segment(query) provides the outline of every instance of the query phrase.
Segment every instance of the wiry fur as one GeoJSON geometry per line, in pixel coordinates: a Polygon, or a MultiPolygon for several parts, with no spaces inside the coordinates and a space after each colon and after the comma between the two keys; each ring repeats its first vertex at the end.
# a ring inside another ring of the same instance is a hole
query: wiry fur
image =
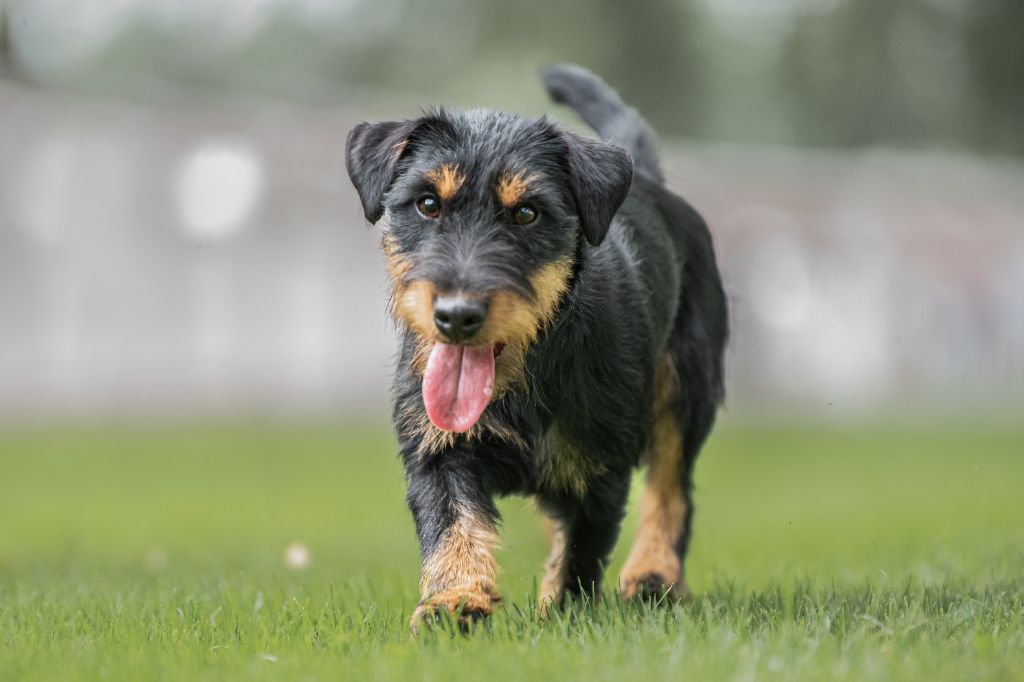
{"type": "Polygon", "coordinates": [[[533,120],[492,111],[432,112],[412,121],[358,125],[348,137],[347,165],[369,221],[387,216],[383,247],[393,285],[393,309],[403,335],[393,388],[395,423],[408,483],[408,502],[415,519],[427,577],[417,618],[442,610],[459,611],[463,616],[486,615],[496,597],[490,550],[498,517],[493,498],[511,493],[533,495],[558,530],[541,597],[551,605],[569,594],[596,593],[623,517],[632,469],[646,463],[650,468],[644,527],[622,590],[629,596],[661,592],[685,594],[681,571],[692,519],[691,477],[695,458],[712,426],[723,392],[723,351],[727,335],[726,305],[707,226],[687,203],[663,187],[651,132],[642,118],[596,77],[577,67],[555,67],[544,75],[553,98],[573,106],[607,141],[578,136],[545,119],[533,120]],[[439,430],[427,417],[421,392],[426,355],[440,337],[430,322],[435,296],[453,292],[487,302],[490,308],[482,331],[467,343],[497,343],[496,392],[479,421],[464,435],[439,430]],[[443,213],[433,221],[416,212],[416,202],[426,191],[443,197],[443,213]],[[525,201],[540,215],[534,224],[515,224],[511,211],[525,201]]]}

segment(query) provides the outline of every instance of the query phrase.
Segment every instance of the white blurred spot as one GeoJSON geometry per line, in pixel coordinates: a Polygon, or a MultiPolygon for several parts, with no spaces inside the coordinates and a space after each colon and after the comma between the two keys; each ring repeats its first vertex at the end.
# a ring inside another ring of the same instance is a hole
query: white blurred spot
{"type": "Polygon", "coordinates": [[[260,200],[264,186],[264,173],[261,161],[250,145],[219,140],[211,140],[201,144],[180,162],[174,180],[178,211],[184,228],[193,237],[208,240],[225,240],[238,234],[260,200]]]}
{"type": "Polygon", "coordinates": [[[723,222],[730,230],[750,235],[743,245],[739,260],[746,279],[744,298],[749,301],[756,315],[767,325],[781,331],[793,331],[806,321],[812,295],[812,280],[805,247],[800,237],[799,225],[791,213],[776,206],[761,204],[747,204],[738,206],[725,216],[723,222]]]}
{"type": "Polygon", "coordinates": [[[162,547],[150,547],[144,554],[142,560],[143,567],[148,571],[153,572],[157,572],[161,571],[167,567],[169,560],[167,553],[162,547]]]}
{"type": "Polygon", "coordinates": [[[800,368],[824,395],[841,396],[849,406],[852,402],[868,400],[890,385],[893,380],[891,371],[892,345],[889,327],[889,301],[893,295],[888,275],[891,270],[889,252],[884,244],[870,242],[857,249],[850,244],[836,244],[815,254],[818,273],[808,324],[799,337],[801,344],[795,360],[800,368]]]}
{"type": "Polygon", "coordinates": [[[293,542],[286,547],[283,558],[285,565],[289,568],[296,570],[303,570],[309,567],[311,560],[311,555],[309,549],[305,544],[297,542],[293,542]]]}
{"type": "Polygon", "coordinates": [[[783,330],[789,330],[799,327],[806,321],[811,301],[812,283],[804,247],[795,237],[784,233],[764,235],[757,250],[757,259],[752,262],[748,275],[750,300],[757,315],[767,324],[783,330]]]}

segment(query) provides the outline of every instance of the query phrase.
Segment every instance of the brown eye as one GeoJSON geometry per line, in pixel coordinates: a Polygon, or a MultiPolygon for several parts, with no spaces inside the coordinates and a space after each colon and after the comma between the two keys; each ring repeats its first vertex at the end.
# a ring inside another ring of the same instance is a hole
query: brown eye
{"type": "Polygon", "coordinates": [[[429,219],[435,219],[440,215],[441,209],[441,204],[439,199],[433,195],[426,195],[417,200],[416,207],[420,214],[429,219]]]}
{"type": "Polygon", "coordinates": [[[513,209],[513,217],[516,223],[520,225],[524,225],[529,224],[535,221],[537,216],[537,211],[531,207],[526,205],[521,205],[513,209]]]}

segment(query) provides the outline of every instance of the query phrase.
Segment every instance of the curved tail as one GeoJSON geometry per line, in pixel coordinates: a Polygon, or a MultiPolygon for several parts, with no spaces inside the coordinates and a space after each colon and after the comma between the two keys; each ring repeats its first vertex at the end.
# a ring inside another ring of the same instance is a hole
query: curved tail
{"type": "Polygon", "coordinates": [[[653,130],[636,110],[624,103],[616,92],[599,78],[584,68],[570,64],[560,64],[545,69],[542,73],[544,84],[553,101],[567,105],[575,110],[587,124],[591,126],[603,140],[619,146],[628,151],[633,158],[635,169],[658,182],[665,181],[660,169],[653,130]]]}

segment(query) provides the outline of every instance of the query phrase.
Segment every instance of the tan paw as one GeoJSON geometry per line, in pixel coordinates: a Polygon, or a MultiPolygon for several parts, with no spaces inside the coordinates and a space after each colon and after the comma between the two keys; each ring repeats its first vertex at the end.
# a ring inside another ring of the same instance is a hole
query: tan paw
{"type": "Polygon", "coordinates": [[[490,616],[496,603],[500,601],[499,597],[481,589],[465,588],[452,588],[437,593],[419,603],[412,616],[410,626],[415,634],[424,624],[431,625],[443,623],[446,616],[454,617],[459,629],[465,632],[470,630],[474,624],[490,616]]]}
{"type": "Polygon", "coordinates": [[[684,580],[680,577],[670,577],[660,572],[654,571],[647,571],[628,576],[623,575],[620,581],[620,590],[623,598],[627,600],[635,599],[647,602],[670,603],[687,600],[691,597],[684,580]]]}
{"type": "Polygon", "coordinates": [[[546,592],[542,592],[538,600],[539,612],[541,619],[547,619],[553,612],[562,608],[564,601],[564,590],[559,589],[546,592]]]}

